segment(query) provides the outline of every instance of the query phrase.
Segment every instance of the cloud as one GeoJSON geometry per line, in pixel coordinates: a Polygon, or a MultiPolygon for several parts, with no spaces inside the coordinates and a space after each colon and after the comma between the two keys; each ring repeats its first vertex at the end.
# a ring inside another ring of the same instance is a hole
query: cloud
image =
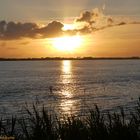
{"type": "Polygon", "coordinates": [[[39,27],[34,23],[19,23],[21,22],[16,23],[11,21],[11,22],[6,23],[6,21],[1,21],[0,24],[0,39],[9,39],[7,40],[14,39],[18,39],[22,37],[34,37],[36,35],[35,32],[35,30],[39,27]]]}
{"type": "Polygon", "coordinates": [[[130,24],[140,24],[140,21],[132,21],[134,22],[130,22],[130,24]]]}
{"type": "Polygon", "coordinates": [[[123,20],[125,21],[122,20],[124,19],[118,20],[117,18],[109,16],[103,14],[103,10],[98,10],[100,9],[96,8],[90,11],[83,11],[80,15],[75,21],[75,22],[79,24],[80,23],[82,24],[81,28],[76,31],[82,34],[88,34],[96,31],[101,30],[115,26],[122,26],[128,24],[140,24],[140,22],[135,22],[137,21],[131,22],[123,20]]]}
{"type": "Polygon", "coordinates": [[[23,23],[17,22],[19,23],[12,22],[12,21],[7,23],[6,21],[0,21],[0,39],[3,40],[10,40],[24,38],[44,38],[57,36],[62,34],[63,31],[62,30],[63,24],[59,22],[55,21],[54,21],[43,27],[39,27],[36,23],[23,23]]]}
{"type": "Polygon", "coordinates": [[[94,31],[100,30],[101,29],[105,29],[103,28],[108,27],[114,23],[114,21],[111,17],[107,16],[104,15],[101,9],[100,11],[98,8],[96,8],[90,11],[83,11],[80,16],[80,17],[75,20],[77,24],[78,23],[82,23],[83,27],[82,26],[80,30],[79,28],[80,33],[90,33],[94,31]],[[83,24],[84,23],[86,24],[83,24]]]}
{"type": "Polygon", "coordinates": [[[89,34],[93,32],[114,26],[121,26],[127,24],[140,24],[140,22],[134,21],[135,22],[122,21],[122,19],[120,20],[116,20],[115,18],[103,14],[103,9],[105,8],[105,4],[101,10],[97,8],[94,9],[90,11],[83,11],[78,18],[75,19],[73,24],[77,24],[79,26],[75,26],[75,29],[68,30],[64,31],[62,28],[64,27],[63,23],[62,23],[58,21],[53,21],[42,27],[35,23],[30,23],[12,22],[14,21],[7,22],[3,20],[4,21],[0,21],[0,40],[12,40],[24,38],[41,39],[45,38],[49,38],[58,37],[64,35],[70,35],[83,34],[81,35],[89,34]]]}
{"type": "Polygon", "coordinates": [[[100,15],[101,14],[98,8],[96,8],[92,11],[85,11],[81,13],[80,17],[76,19],[76,22],[85,22],[90,24],[95,23],[97,19],[100,15]]]}
{"type": "Polygon", "coordinates": [[[128,23],[121,21],[123,22],[121,22],[115,25],[117,26],[118,25],[119,26],[127,24],[128,23]]]}
{"type": "Polygon", "coordinates": [[[80,17],[80,18],[77,19],[76,22],[90,22],[88,23],[92,22],[92,18],[93,14],[91,12],[87,11],[86,11],[82,13],[80,17]]]}
{"type": "Polygon", "coordinates": [[[113,18],[109,17],[107,20],[107,21],[109,25],[114,23],[114,22],[113,18]]]}
{"type": "Polygon", "coordinates": [[[39,34],[43,37],[53,37],[62,35],[63,33],[62,29],[64,25],[60,22],[54,21],[50,23],[46,26],[42,28],[38,29],[38,34],[39,34]]]}

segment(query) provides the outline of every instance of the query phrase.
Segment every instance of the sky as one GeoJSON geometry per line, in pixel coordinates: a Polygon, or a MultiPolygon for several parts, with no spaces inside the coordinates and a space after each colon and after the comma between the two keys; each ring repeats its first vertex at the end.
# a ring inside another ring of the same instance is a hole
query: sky
{"type": "Polygon", "coordinates": [[[140,56],[140,0],[73,0],[8,0],[0,0],[0,58],[16,58],[39,57],[83,57],[87,56],[100,57],[123,57],[140,56]]]}

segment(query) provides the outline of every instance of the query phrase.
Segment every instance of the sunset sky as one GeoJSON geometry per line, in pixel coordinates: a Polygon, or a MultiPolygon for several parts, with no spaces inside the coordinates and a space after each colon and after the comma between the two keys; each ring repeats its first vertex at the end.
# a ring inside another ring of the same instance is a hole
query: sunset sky
{"type": "Polygon", "coordinates": [[[16,58],[39,57],[83,57],[87,56],[100,57],[123,57],[140,56],[140,0],[0,0],[0,58],[16,58]]]}

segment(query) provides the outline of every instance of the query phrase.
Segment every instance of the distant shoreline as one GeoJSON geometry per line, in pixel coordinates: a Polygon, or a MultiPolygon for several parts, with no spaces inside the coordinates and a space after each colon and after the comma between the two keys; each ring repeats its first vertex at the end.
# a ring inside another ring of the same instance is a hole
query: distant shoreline
{"type": "Polygon", "coordinates": [[[77,57],[75,58],[71,57],[67,58],[63,57],[46,57],[44,58],[0,58],[0,61],[42,61],[47,60],[45,61],[52,60],[140,60],[140,57],[98,57],[100,58],[92,57],[77,57]]]}

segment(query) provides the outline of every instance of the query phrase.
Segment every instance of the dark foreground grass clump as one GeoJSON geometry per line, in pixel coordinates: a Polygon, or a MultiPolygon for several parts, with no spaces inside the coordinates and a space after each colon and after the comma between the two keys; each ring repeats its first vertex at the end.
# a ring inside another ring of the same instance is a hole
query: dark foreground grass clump
{"type": "Polygon", "coordinates": [[[62,118],[60,118],[55,115],[50,115],[48,111],[47,112],[43,106],[41,112],[34,104],[32,110],[27,109],[26,107],[27,115],[21,118],[13,117],[10,119],[5,120],[3,119],[0,120],[0,138],[8,137],[15,138],[15,140],[140,140],[140,99],[137,106],[137,107],[134,108],[134,113],[130,113],[126,115],[122,108],[121,110],[120,108],[120,113],[108,113],[104,114],[100,112],[99,108],[96,105],[94,110],[90,110],[88,115],[85,117],[70,116],[70,117],[66,116],[62,118]]]}

